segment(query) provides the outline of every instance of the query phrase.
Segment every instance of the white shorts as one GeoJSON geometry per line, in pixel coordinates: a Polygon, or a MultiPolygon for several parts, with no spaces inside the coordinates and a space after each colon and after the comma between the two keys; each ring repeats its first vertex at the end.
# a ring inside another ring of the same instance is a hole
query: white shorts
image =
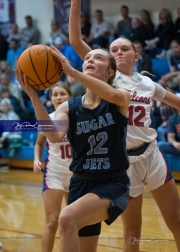
{"type": "Polygon", "coordinates": [[[171,171],[169,170],[159,149],[157,145],[156,140],[152,142],[151,142],[147,149],[143,154],[144,155],[136,156],[129,156],[130,164],[129,169],[128,167],[127,173],[130,179],[130,197],[136,197],[142,194],[143,193],[144,185],[150,190],[154,190],[173,178],[171,171]]]}
{"type": "Polygon", "coordinates": [[[56,189],[63,190],[65,192],[69,192],[70,178],[71,180],[72,174],[73,173],[64,173],[51,171],[44,168],[43,172],[44,176],[43,177],[42,190],[45,191],[47,189],[56,189]]]}

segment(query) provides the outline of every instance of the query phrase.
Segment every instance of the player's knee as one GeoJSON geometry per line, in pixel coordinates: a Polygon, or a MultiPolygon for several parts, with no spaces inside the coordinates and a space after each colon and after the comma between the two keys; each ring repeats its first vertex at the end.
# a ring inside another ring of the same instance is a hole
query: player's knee
{"type": "Polygon", "coordinates": [[[54,231],[56,231],[58,226],[58,219],[56,218],[52,219],[50,219],[46,222],[46,226],[49,230],[54,231]]]}
{"type": "Polygon", "coordinates": [[[65,209],[66,210],[62,210],[60,214],[58,222],[59,230],[60,234],[63,233],[63,234],[73,232],[76,230],[77,230],[77,226],[75,221],[73,213],[69,210],[65,209]]]}

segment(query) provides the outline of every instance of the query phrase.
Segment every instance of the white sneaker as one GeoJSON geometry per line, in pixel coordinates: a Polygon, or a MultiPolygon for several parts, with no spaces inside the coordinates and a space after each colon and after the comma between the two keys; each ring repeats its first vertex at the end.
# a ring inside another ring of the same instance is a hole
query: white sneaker
{"type": "Polygon", "coordinates": [[[156,54],[156,58],[157,58],[161,59],[166,58],[166,54],[165,53],[161,53],[157,55],[156,54]]]}
{"type": "Polygon", "coordinates": [[[145,43],[151,48],[155,48],[156,47],[156,43],[155,43],[154,39],[150,39],[152,40],[145,40],[145,43]]]}

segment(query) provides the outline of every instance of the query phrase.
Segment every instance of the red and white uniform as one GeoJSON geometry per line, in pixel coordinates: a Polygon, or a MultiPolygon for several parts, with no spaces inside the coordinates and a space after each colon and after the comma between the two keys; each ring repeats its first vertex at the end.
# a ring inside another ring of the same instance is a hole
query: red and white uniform
{"type": "MultiPolygon", "coordinates": [[[[50,143],[47,138],[48,146],[48,155],[45,164],[44,170],[43,191],[48,188],[53,189],[60,189],[65,191],[69,191],[70,177],[71,179],[72,173],[69,169],[69,166],[72,161],[72,153],[71,146],[68,141],[67,136],[65,136],[62,141],[63,142],[57,143],[50,143]]],[[[53,120],[54,118],[55,112],[54,112],[50,114],[51,119],[53,120]]]]}
{"type": "Polygon", "coordinates": [[[158,100],[162,100],[167,92],[164,89],[160,87],[148,77],[136,73],[132,76],[128,76],[124,75],[117,71],[116,76],[114,84],[118,90],[118,88],[123,88],[129,91],[131,96],[131,99],[129,107],[129,119],[127,131],[127,139],[126,137],[127,150],[132,149],[142,145],[144,143],[151,143],[146,150],[142,155],[138,156],[129,156],[130,163],[131,163],[127,171],[131,181],[130,196],[136,197],[143,193],[143,185],[146,185],[150,190],[154,190],[172,178],[172,174],[167,168],[164,160],[162,156],[156,143],[157,134],[155,129],[149,127],[151,123],[150,114],[151,109],[152,105],[152,98],[158,100]]]}
{"type": "Polygon", "coordinates": [[[157,135],[156,130],[148,127],[151,125],[150,113],[152,105],[152,99],[154,95],[155,91],[155,83],[148,77],[137,74],[137,81],[139,76],[139,82],[136,82],[128,76],[123,75],[118,72],[116,76],[116,81],[115,83],[117,88],[123,88],[129,91],[131,96],[131,100],[129,108],[129,118],[127,138],[127,149],[131,149],[140,145],[146,142],[146,143],[151,142],[156,139],[157,135]]]}

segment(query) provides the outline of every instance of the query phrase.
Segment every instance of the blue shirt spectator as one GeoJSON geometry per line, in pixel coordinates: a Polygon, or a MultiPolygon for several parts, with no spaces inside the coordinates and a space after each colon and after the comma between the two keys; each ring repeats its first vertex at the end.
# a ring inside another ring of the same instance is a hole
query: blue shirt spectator
{"type": "Polygon", "coordinates": [[[76,69],[81,71],[82,69],[82,64],[83,62],[79,56],[76,52],[71,45],[67,44],[66,45],[62,38],[63,37],[57,36],[53,41],[53,45],[69,60],[73,68],[74,67],[76,69]]]}
{"type": "Polygon", "coordinates": [[[22,54],[23,50],[20,46],[19,48],[18,41],[15,39],[11,39],[9,46],[10,48],[7,52],[7,59],[6,59],[9,65],[14,68],[15,66],[16,68],[16,62],[20,55],[22,54]]]}
{"type": "Polygon", "coordinates": [[[178,110],[178,112],[169,117],[168,126],[168,142],[162,141],[158,142],[158,145],[161,152],[167,164],[167,159],[166,155],[169,154],[171,154],[175,156],[180,156],[180,113],[178,110]]]}

